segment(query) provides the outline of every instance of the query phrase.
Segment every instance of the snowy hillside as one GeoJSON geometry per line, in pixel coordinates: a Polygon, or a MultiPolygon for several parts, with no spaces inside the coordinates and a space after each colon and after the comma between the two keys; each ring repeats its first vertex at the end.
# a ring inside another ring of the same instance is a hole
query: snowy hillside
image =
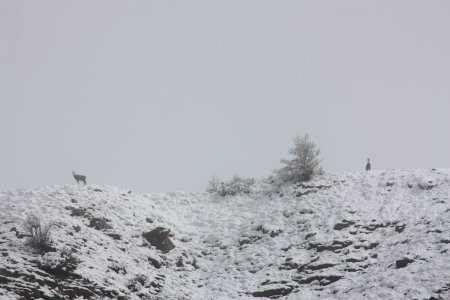
{"type": "Polygon", "coordinates": [[[85,186],[69,185],[0,192],[0,299],[230,299],[254,299],[258,297],[278,297],[282,299],[450,299],[450,170],[393,170],[358,173],[325,175],[303,185],[275,188],[268,182],[257,182],[255,192],[249,195],[221,198],[205,193],[140,194],[116,187],[92,185],[85,186]],[[26,220],[28,214],[38,214],[43,222],[52,222],[53,250],[44,254],[36,253],[27,243],[26,220]],[[162,226],[176,248],[166,243],[166,253],[152,246],[147,233],[162,226]]]}

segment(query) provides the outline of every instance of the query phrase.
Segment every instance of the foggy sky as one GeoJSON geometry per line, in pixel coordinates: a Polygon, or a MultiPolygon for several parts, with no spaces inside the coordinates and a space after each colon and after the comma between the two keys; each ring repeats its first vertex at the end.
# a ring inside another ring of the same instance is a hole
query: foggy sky
{"type": "Polygon", "coordinates": [[[235,175],[263,178],[280,166],[279,158],[286,158],[295,133],[309,133],[322,150],[323,166],[327,172],[363,171],[367,157],[371,157],[373,169],[450,167],[449,115],[450,105],[450,1],[264,1],[32,1],[0,0],[0,190],[35,186],[74,183],[71,170],[87,175],[89,183],[105,183],[147,192],[174,191],[203,191],[212,175],[226,180],[235,175]]]}

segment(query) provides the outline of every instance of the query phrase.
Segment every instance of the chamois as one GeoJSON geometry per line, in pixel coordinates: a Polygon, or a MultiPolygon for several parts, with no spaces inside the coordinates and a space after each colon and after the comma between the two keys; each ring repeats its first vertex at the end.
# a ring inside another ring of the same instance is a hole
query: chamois
{"type": "Polygon", "coordinates": [[[85,186],[86,184],[86,176],[77,174],[73,171],[72,172],[74,178],[77,182],[77,185],[81,180],[84,184],[85,186]]]}
{"type": "Polygon", "coordinates": [[[371,165],[370,160],[368,157],[366,167],[366,171],[370,171],[371,169],[371,165]]]}

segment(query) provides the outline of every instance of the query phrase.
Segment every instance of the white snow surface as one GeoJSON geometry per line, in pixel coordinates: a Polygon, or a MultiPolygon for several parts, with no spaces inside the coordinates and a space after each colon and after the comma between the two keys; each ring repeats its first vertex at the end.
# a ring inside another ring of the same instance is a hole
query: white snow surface
{"type": "MultiPolygon", "coordinates": [[[[53,278],[38,268],[39,264],[56,264],[63,249],[74,248],[79,262],[75,272],[83,278],[73,279],[72,284],[85,280],[126,299],[254,299],[258,292],[280,289],[288,290],[280,299],[450,299],[450,169],[396,170],[324,175],[302,185],[287,185],[277,189],[267,180],[259,180],[250,195],[219,197],[206,193],[189,193],[141,194],[122,188],[100,185],[81,185],[53,186],[0,192],[0,299],[21,299],[20,289],[40,290],[42,299],[51,299],[62,291],[32,281],[29,276],[40,279],[53,278]],[[42,222],[53,222],[51,236],[56,252],[41,254],[31,249],[27,242],[25,221],[30,213],[40,215],[42,222]],[[171,239],[176,247],[166,254],[148,245],[142,234],[160,226],[171,230],[171,239]],[[95,217],[105,218],[113,229],[97,230],[89,226],[89,217],[71,216],[73,208],[82,208],[95,217]],[[145,275],[149,281],[130,290],[129,285],[137,275],[145,275]],[[158,260],[163,266],[158,269],[149,262],[148,257],[158,260]],[[395,262],[406,258],[410,260],[406,266],[398,267],[395,262]],[[118,233],[122,239],[116,240],[106,234],[118,233]],[[336,224],[344,224],[342,228],[335,228],[336,224]],[[78,225],[81,231],[73,230],[78,225]],[[122,271],[113,271],[120,266],[122,271]]],[[[104,299],[95,295],[91,299],[104,299]]]]}

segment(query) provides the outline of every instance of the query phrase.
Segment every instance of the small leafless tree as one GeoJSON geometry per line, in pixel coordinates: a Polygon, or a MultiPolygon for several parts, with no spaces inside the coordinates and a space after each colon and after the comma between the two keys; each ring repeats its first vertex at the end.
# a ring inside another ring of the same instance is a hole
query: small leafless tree
{"type": "Polygon", "coordinates": [[[319,159],[320,151],[318,147],[310,138],[307,134],[300,136],[298,134],[293,138],[294,146],[288,152],[294,157],[291,159],[281,159],[281,163],[285,166],[275,171],[277,177],[281,179],[282,182],[289,182],[296,183],[310,180],[316,175],[322,174],[324,172],[320,166],[321,159],[319,159]]]}
{"type": "Polygon", "coordinates": [[[214,176],[211,176],[213,177],[209,180],[208,185],[206,191],[210,193],[214,193],[218,191],[220,186],[219,180],[214,176]]]}

